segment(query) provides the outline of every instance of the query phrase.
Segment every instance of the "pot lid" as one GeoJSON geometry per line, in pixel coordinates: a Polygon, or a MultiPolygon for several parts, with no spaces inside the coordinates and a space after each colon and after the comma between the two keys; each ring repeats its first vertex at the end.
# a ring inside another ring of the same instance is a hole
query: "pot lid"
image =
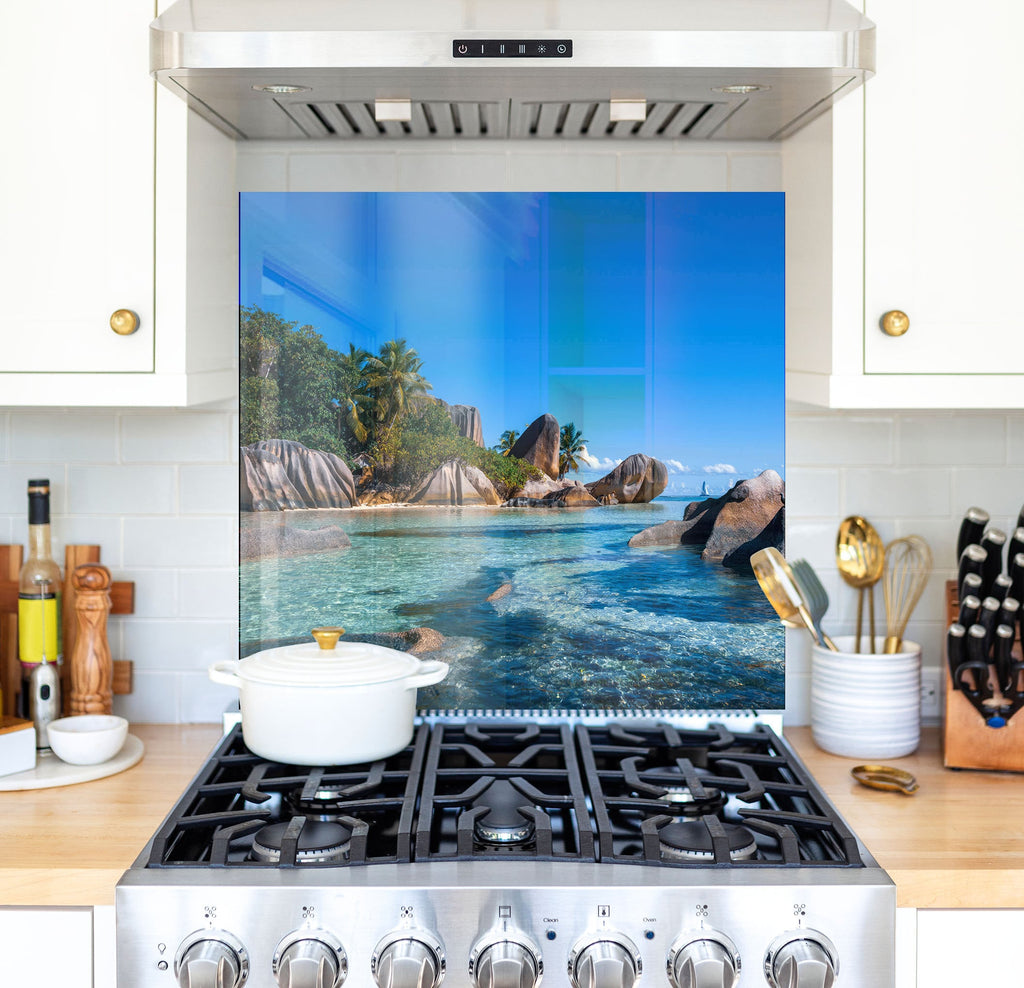
{"type": "Polygon", "coordinates": [[[313,642],[284,646],[258,652],[241,660],[237,672],[242,679],[274,685],[312,687],[357,686],[384,683],[404,679],[418,672],[422,664],[419,659],[394,649],[367,643],[337,642],[337,634],[333,635],[335,642],[330,642],[330,636],[319,634],[318,639],[327,638],[327,646],[313,642]]]}

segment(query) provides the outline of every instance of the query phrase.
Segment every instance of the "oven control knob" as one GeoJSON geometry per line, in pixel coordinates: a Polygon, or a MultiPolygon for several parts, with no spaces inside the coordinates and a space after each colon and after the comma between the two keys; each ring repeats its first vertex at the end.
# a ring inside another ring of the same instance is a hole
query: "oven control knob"
{"type": "Polygon", "coordinates": [[[734,988],[739,976],[740,968],[739,955],[733,942],[722,934],[709,931],[701,931],[700,936],[686,935],[679,937],[670,950],[668,958],[668,974],[674,988],[734,988]]]}
{"type": "Polygon", "coordinates": [[[634,943],[622,934],[602,932],[599,936],[582,938],[570,952],[568,968],[570,978],[574,988],[633,988],[641,973],[642,968],[640,954],[634,943]]]}
{"type": "Polygon", "coordinates": [[[445,974],[445,959],[442,943],[431,934],[421,930],[397,932],[386,937],[377,945],[371,959],[371,972],[379,988],[436,988],[445,974]]]}
{"type": "Polygon", "coordinates": [[[765,975],[773,988],[832,988],[838,974],[838,959],[835,947],[830,940],[818,931],[807,929],[782,934],[773,941],[765,955],[765,975]]]}
{"type": "Polygon", "coordinates": [[[486,938],[476,945],[470,955],[470,973],[476,988],[535,988],[543,972],[543,963],[539,950],[526,938],[517,936],[500,939],[486,938]]]}
{"type": "Polygon", "coordinates": [[[235,937],[225,931],[209,929],[195,932],[181,942],[176,955],[174,970],[180,988],[239,988],[246,981],[249,971],[248,955],[242,943],[235,937]]]}
{"type": "Polygon", "coordinates": [[[332,934],[322,930],[302,930],[288,935],[279,944],[273,957],[272,971],[280,988],[339,988],[347,976],[347,955],[341,944],[332,934]]]}

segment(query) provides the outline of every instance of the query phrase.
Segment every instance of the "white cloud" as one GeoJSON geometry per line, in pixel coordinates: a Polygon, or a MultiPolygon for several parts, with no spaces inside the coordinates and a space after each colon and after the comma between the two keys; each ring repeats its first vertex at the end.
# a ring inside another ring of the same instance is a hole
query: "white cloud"
{"type": "Polygon", "coordinates": [[[684,465],[679,461],[674,459],[669,459],[665,461],[671,472],[680,473],[690,473],[691,471],[689,467],[684,465]]]}
{"type": "Polygon", "coordinates": [[[592,467],[597,467],[601,464],[597,458],[592,456],[587,449],[586,446],[582,446],[577,454],[577,458],[586,465],[592,467]]]}
{"type": "Polygon", "coordinates": [[[705,473],[712,474],[733,474],[737,473],[736,468],[730,464],[718,463],[720,464],[708,465],[702,468],[705,473]]]}

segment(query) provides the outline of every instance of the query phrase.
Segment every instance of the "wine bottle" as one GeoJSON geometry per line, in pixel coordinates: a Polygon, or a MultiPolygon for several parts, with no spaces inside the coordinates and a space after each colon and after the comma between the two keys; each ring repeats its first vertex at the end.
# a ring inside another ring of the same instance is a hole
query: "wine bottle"
{"type": "Polygon", "coordinates": [[[58,665],[61,661],[60,600],[62,583],[60,570],[52,555],[50,525],[50,488],[48,478],[28,481],[29,525],[29,552],[19,574],[18,624],[19,632],[19,654],[23,678],[22,702],[24,715],[29,715],[30,679],[33,669],[43,663],[58,665]]]}

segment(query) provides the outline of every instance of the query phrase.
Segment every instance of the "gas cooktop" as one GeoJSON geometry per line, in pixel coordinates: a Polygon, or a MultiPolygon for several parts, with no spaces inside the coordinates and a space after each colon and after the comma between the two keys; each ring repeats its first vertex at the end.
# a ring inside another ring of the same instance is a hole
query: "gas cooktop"
{"type": "Polygon", "coordinates": [[[732,988],[745,964],[744,985],[829,987],[842,968],[844,985],[885,988],[893,985],[894,887],[782,739],[766,725],[752,722],[741,730],[712,721],[696,729],[638,716],[587,721],[449,720],[420,724],[406,749],[373,764],[308,768],[269,762],[248,751],[238,726],[223,739],[117,889],[118,969],[121,984],[207,988],[341,988],[438,988],[441,981],[478,988],[535,988],[539,981],[568,988],[633,988],[638,980],[678,988],[732,988]]]}
{"type": "Polygon", "coordinates": [[[409,747],[387,759],[364,765],[306,768],[268,762],[247,750],[238,725],[224,740],[155,836],[145,867],[328,867],[404,862],[534,859],[550,861],[610,862],[654,866],[864,866],[857,841],[808,774],[770,728],[760,725],[741,733],[713,723],[705,730],[684,730],[665,724],[625,720],[597,726],[502,722],[420,725],[409,747]]]}

